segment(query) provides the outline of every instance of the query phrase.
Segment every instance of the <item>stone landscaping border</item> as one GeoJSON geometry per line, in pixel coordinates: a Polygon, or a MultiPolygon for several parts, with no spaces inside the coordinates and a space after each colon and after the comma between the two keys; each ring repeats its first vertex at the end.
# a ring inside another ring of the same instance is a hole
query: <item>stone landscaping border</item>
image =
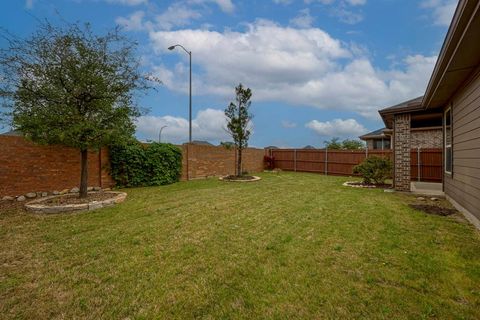
{"type": "MultiPolygon", "coordinates": [[[[379,189],[383,189],[380,187],[378,187],[374,185],[360,185],[359,186],[358,181],[349,181],[345,182],[341,185],[356,188],[362,188],[379,189]]],[[[387,190],[390,188],[382,188],[387,190]]]]}
{"type": "Polygon", "coordinates": [[[246,180],[236,180],[224,179],[229,176],[228,175],[226,176],[219,177],[219,180],[227,182],[253,182],[261,180],[261,177],[256,176],[252,176],[253,178],[254,179],[246,180]]]}
{"type": "Polygon", "coordinates": [[[120,203],[124,201],[128,193],[122,192],[110,191],[106,191],[107,194],[112,194],[112,198],[100,201],[93,201],[88,203],[76,204],[54,205],[50,205],[42,204],[43,201],[61,196],[61,195],[50,196],[34,200],[29,202],[25,204],[25,208],[29,211],[36,213],[48,214],[66,212],[74,212],[89,211],[111,206],[120,203]]]}

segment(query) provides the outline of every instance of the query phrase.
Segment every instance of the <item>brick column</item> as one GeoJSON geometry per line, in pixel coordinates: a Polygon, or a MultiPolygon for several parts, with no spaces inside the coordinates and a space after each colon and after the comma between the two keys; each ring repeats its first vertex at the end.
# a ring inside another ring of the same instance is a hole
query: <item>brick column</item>
{"type": "Polygon", "coordinates": [[[397,191],[410,191],[410,150],[411,146],[410,137],[410,114],[398,114],[400,115],[395,115],[394,122],[394,186],[397,191]]]}

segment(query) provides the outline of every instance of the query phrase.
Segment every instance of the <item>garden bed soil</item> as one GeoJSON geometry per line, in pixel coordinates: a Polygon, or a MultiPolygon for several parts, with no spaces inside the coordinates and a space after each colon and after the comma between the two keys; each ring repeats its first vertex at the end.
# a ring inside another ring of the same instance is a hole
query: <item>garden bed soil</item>
{"type": "Polygon", "coordinates": [[[229,176],[220,177],[220,180],[224,181],[233,182],[248,182],[257,181],[261,179],[260,177],[254,176],[250,176],[246,175],[242,176],[228,175],[229,176]]]}
{"type": "Polygon", "coordinates": [[[443,206],[439,205],[423,204],[409,204],[410,207],[428,214],[443,216],[448,216],[456,213],[458,211],[457,210],[443,206]]]}
{"type": "Polygon", "coordinates": [[[384,189],[388,189],[392,188],[392,185],[390,184],[367,184],[363,182],[345,182],[344,185],[346,186],[362,188],[373,188],[384,189]]]}
{"type": "Polygon", "coordinates": [[[41,202],[41,204],[48,205],[54,205],[77,204],[82,204],[89,203],[95,201],[101,201],[109,199],[115,196],[116,194],[100,192],[94,193],[88,193],[87,198],[79,198],[79,194],[69,194],[51,198],[41,202]]]}
{"type": "Polygon", "coordinates": [[[72,194],[57,196],[53,196],[42,199],[33,200],[25,204],[26,210],[37,213],[50,213],[73,212],[87,211],[96,210],[105,207],[112,206],[125,200],[127,194],[123,192],[108,191],[106,192],[89,192],[87,198],[79,198],[77,194],[72,194]]]}

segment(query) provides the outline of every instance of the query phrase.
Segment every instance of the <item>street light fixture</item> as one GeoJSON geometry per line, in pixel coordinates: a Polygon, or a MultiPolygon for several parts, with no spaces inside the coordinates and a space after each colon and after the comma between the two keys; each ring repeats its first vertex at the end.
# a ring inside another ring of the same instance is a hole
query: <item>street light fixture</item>
{"type": "Polygon", "coordinates": [[[190,71],[189,84],[189,143],[193,142],[192,141],[192,52],[187,50],[186,48],[179,44],[177,44],[169,47],[168,46],[168,50],[173,50],[177,47],[179,47],[183,49],[189,56],[190,71]]]}
{"type": "Polygon", "coordinates": [[[167,125],[165,125],[161,127],[159,131],[159,143],[161,143],[161,136],[163,129],[167,127],[167,125]]]}

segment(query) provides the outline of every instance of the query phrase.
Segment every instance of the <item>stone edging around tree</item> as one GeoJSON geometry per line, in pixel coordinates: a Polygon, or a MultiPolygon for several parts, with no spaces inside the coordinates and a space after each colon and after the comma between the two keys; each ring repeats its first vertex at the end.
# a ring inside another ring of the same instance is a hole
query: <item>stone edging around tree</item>
{"type": "Polygon", "coordinates": [[[34,200],[25,204],[25,208],[29,211],[36,213],[50,214],[54,213],[69,212],[74,212],[89,211],[111,206],[115,205],[124,201],[128,193],[122,192],[111,191],[107,191],[103,193],[112,194],[112,198],[100,201],[93,201],[88,203],[76,204],[52,205],[46,205],[41,203],[45,201],[52,198],[59,197],[58,195],[47,197],[42,198],[34,200]]]}
{"type": "Polygon", "coordinates": [[[228,175],[226,176],[219,177],[219,180],[227,182],[253,182],[261,180],[261,177],[256,176],[252,176],[253,178],[254,179],[246,180],[237,179],[239,180],[224,179],[229,176],[228,175]]]}

